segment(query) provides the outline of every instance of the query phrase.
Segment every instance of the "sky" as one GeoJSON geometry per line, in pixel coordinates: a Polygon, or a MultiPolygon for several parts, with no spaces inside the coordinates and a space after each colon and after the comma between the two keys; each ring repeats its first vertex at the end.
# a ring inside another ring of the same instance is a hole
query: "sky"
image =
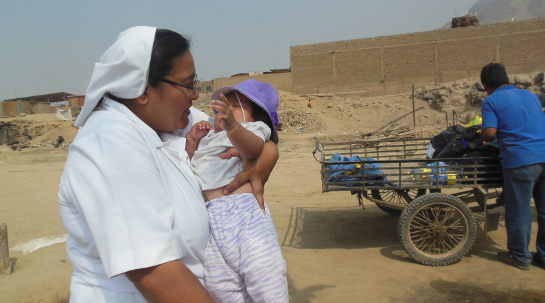
{"type": "Polygon", "coordinates": [[[383,0],[379,1],[359,0],[282,0],[270,1],[248,0],[215,1],[209,0],[186,1],[164,0],[145,1],[141,0],[101,0],[85,1],[63,0],[0,0],[0,100],[58,92],[84,95],[89,82],[94,64],[116,39],[119,33],[133,26],[144,25],[173,30],[189,37],[192,44],[191,49],[199,78],[205,81],[251,71],[265,71],[290,67],[290,46],[427,31],[439,28],[456,16],[465,14],[477,0],[383,0]]]}

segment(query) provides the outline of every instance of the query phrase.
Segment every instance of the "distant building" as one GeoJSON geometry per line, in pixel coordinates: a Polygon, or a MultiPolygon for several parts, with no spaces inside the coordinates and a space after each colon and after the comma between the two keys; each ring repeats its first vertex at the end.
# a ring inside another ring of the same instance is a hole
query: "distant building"
{"type": "Polygon", "coordinates": [[[4,100],[1,104],[0,111],[0,116],[16,116],[22,113],[28,114],[47,113],[56,113],[56,109],[62,107],[67,107],[69,104],[68,98],[75,95],[65,92],[60,92],[56,93],[31,96],[4,100]]]}
{"type": "Polygon", "coordinates": [[[26,97],[20,97],[12,99],[6,99],[3,101],[24,101],[43,102],[48,102],[48,103],[52,102],[67,101],[69,96],[73,96],[74,95],[69,93],[63,92],[57,92],[59,93],[55,93],[40,95],[38,95],[26,97]]]}
{"type": "Polygon", "coordinates": [[[238,77],[249,76],[249,73],[238,73],[231,76],[232,77],[238,77]]]}
{"type": "Polygon", "coordinates": [[[268,71],[254,71],[246,73],[238,73],[231,76],[231,78],[235,77],[239,77],[250,76],[250,77],[262,75],[267,74],[289,73],[291,72],[291,68],[286,68],[288,69],[272,69],[268,71]]]}
{"type": "Polygon", "coordinates": [[[291,72],[291,68],[286,68],[288,69],[271,69],[271,70],[267,72],[263,72],[263,74],[270,74],[285,73],[289,73],[291,72]]]}
{"type": "Polygon", "coordinates": [[[249,79],[254,79],[258,81],[269,83],[277,89],[291,91],[292,87],[291,76],[291,68],[279,69],[272,69],[269,71],[255,71],[244,73],[238,73],[228,77],[221,77],[206,81],[197,82],[196,88],[199,93],[207,93],[215,91],[220,88],[226,86],[233,86],[249,79]]]}
{"type": "Polygon", "coordinates": [[[82,108],[84,104],[85,96],[86,95],[73,95],[68,97],[68,106],[73,108],[77,107],[82,108]]]}

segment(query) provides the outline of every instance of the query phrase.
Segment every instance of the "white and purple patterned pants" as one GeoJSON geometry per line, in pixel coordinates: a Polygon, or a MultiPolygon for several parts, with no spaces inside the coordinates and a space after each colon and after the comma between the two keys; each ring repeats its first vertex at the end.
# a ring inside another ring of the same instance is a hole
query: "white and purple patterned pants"
{"type": "Polygon", "coordinates": [[[267,205],[265,205],[266,215],[260,208],[253,194],[244,193],[217,198],[206,202],[211,226],[211,235],[209,243],[204,252],[204,275],[206,288],[217,302],[288,302],[287,265],[282,255],[275,226],[273,222],[267,205]]]}

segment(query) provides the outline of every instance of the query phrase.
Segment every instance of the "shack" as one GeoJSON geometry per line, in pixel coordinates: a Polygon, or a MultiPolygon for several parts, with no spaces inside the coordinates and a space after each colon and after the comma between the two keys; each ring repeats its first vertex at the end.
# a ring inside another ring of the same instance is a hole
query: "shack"
{"type": "Polygon", "coordinates": [[[68,98],[75,95],[64,92],[59,92],[50,94],[31,96],[4,100],[1,104],[0,111],[0,116],[16,116],[21,114],[56,113],[57,108],[66,108],[69,104],[68,98]]]}

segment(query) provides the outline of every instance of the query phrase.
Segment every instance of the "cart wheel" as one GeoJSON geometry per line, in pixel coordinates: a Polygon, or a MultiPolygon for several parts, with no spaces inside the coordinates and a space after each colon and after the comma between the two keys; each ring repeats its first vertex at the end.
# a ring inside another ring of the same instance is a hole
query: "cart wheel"
{"type": "Polygon", "coordinates": [[[476,224],[473,214],[466,204],[454,196],[438,193],[432,193],[420,197],[411,202],[401,215],[398,227],[399,238],[405,250],[413,259],[422,264],[433,266],[442,266],[457,262],[470,250],[475,241],[477,230],[476,224]]]}
{"type": "MultiPolygon", "coordinates": [[[[405,192],[412,200],[422,195],[426,194],[426,189],[403,189],[401,190],[372,190],[371,193],[372,197],[375,199],[381,200],[389,203],[398,205],[407,206],[408,202],[400,195],[400,191],[405,192]]],[[[399,216],[403,210],[392,208],[377,204],[380,209],[389,214],[399,216]]]]}

